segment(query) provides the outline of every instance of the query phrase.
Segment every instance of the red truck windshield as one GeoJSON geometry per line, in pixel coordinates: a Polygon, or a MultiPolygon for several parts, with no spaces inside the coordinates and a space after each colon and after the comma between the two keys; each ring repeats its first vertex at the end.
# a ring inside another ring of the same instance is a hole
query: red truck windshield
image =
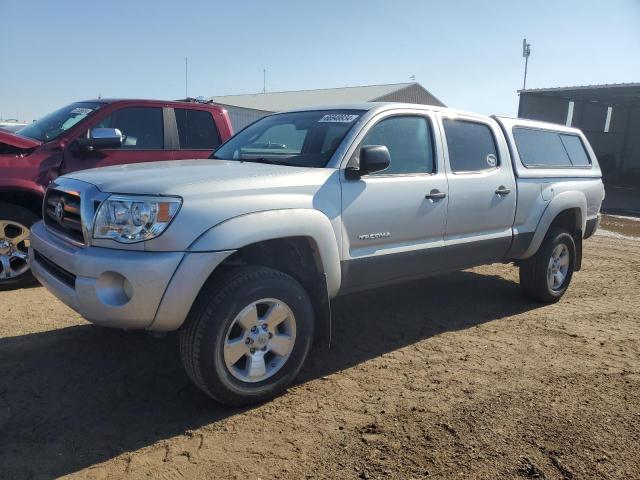
{"type": "Polygon", "coordinates": [[[91,114],[100,108],[103,104],[99,102],[76,102],[55,111],[45,116],[33,123],[20,129],[16,133],[19,135],[43,142],[48,142],[58,137],[91,114]]]}

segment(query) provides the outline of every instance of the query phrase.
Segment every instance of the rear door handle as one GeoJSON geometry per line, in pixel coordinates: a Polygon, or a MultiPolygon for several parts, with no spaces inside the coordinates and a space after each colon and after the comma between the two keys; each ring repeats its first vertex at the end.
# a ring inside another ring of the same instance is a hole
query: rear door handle
{"type": "Polygon", "coordinates": [[[446,193],[440,191],[436,189],[432,189],[425,197],[427,199],[436,200],[441,199],[446,197],[446,193]]]}
{"type": "Polygon", "coordinates": [[[501,196],[506,195],[508,195],[511,191],[510,189],[503,186],[499,186],[495,191],[496,194],[501,196]]]}

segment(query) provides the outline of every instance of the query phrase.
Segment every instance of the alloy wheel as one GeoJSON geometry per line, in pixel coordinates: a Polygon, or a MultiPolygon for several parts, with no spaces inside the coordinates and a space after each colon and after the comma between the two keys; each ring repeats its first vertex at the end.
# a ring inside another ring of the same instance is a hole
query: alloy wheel
{"type": "Polygon", "coordinates": [[[0,281],[12,279],[17,277],[28,271],[29,267],[28,255],[29,241],[29,229],[25,226],[17,222],[9,220],[0,220],[0,281]]]}
{"type": "Polygon", "coordinates": [[[563,286],[566,279],[569,268],[570,255],[568,247],[563,242],[555,247],[550,258],[547,271],[547,283],[550,289],[556,291],[560,290],[563,286]]]}
{"type": "Polygon", "coordinates": [[[229,327],[225,336],[224,353],[224,359],[226,367],[233,377],[243,382],[254,383],[268,379],[277,373],[284,365],[290,356],[295,344],[296,328],[295,316],[289,306],[281,300],[266,298],[254,302],[247,306],[238,313],[229,327]]]}

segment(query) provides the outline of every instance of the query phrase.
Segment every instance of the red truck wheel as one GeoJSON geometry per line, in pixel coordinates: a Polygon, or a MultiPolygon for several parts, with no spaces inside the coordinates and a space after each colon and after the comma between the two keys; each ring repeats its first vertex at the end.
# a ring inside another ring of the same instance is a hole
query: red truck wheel
{"type": "Polygon", "coordinates": [[[0,208],[0,290],[26,287],[36,282],[29,268],[28,254],[30,226],[39,219],[34,213],[18,205],[1,203],[0,208]]]}

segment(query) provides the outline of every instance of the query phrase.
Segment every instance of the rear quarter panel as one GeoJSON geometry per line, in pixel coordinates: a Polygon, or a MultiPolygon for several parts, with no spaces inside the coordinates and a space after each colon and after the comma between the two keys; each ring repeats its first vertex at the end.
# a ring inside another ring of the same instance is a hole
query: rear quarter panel
{"type": "Polygon", "coordinates": [[[601,171],[595,153],[583,133],[578,129],[542,122],[519,119],[496,117],[508,142],[517,184],[518,198],[514,226],[514,236],[522,235],[532,239],[527,248],[517,254],[517,258],[528,258],[536,252],[552,222],[558,214],[567,209],[580,209],[578,224],[584,233],[586,221],[597,217],[604,197],[604,190],[601,171]],[[580,137],[592,164],[587,167],[570,167],[552,168],[526,167],[520,157],[513,135],[513,128],[520,126],[573,134],[580,137]]]}

